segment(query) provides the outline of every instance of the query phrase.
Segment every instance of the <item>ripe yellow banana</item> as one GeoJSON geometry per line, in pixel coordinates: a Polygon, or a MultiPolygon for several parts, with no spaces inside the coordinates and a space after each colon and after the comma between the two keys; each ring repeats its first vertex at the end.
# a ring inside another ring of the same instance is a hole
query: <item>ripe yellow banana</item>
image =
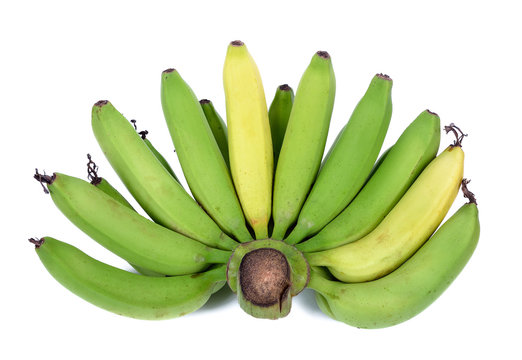
{"type": "Polygon", "coordinates": [[[417,315],[437,299],[460,273],[472,255],[478,242],[480,230],[478,211],[475,201],[470,198],[470,203],[464,205],[440,227],[437,231],[416,253],[397,269],[388,275],[377,280],[362,283],[348,284],[328,279],[314,268],[311,274],[309,287],[315,290],[318,306],[329,316],[339,321],[361,328],[384,328],[401,323],[417,315]]]}
{"type": "Polygon", "coordinates": [[[274,227],[272,238],[282,240],[290,225],[294,223],[316,177],[320,165],[324,150],[334,104],[336,86],[334,73],[331,59],[328,53],[324,51],[318,51],[313,57],[300,81],[288,123],[277,165],[274,181],[273,209],[274,227]]]}
{"type": "Polygon", "coordinates": [[[92,117],[92,127],[97,140],[105,155],[129,191],[140,205],[154,221],[168,228],[211,246],[231,249],[238,244],[220,229],[217,225],[170,174],[135,131],[134,127],[107,101],[99,101],[93,106],[92,117]]]}
{"type": "Polygon", "coordinates": [[[197,201],[223,230],[242,242],[250,241],[252,238],[246,226],[244,216],[225,162],[196,95],[175,69],[168,69],[163,72],[161,84],[161,97],[164,116],[184,174],[191,191],[197,201]]]}
{"type": "Polygon", "coordinates": [[[299,250],[306,252],[314,252],[334,248],[358,240],[373,230],[400,199],[420,173],[436,155],[439,147],[440,139],[440,120],[437,115],[429,111],[424,111],[409,125],[388,153],[383,154],[381,163],[375,166],[375,172],[349,206],[312,238],[296,245],[299,250]]]}
{"type": "Polygon", "coordinates": [[[271,215],[273,168],[273,153],[267,107],[262,81],[257,67],[243,42],[239,41],[234,41],[229,44],[225,60],[223,75],[226,104],[231,174],[246,218],[254,230],[257,239],[263,239],[268,237],[268,223],[271,215]]]}
{"type": "Polygon", "coordinates": [[[442,221],[450,208],[457,194],[463,175],[464,154],[460,146],[450,146],[434,159],[423,171],[398,203],[374,230],[364,237],[354,242],[329,250],[305,254],[311,266],[327,266],[331,273],[338,279],[345,282],[361,282],[373,280],[392,272],[414,253],[428,238],[432,234],[442,221]]]}
{"type": "Polygon", "coordinates": [[[89,256],[73,246],[50,237],[28,240],[35,245],[36,252],[45,267],[56,280],[73,293],[87,301],[99,307],[117,314],[134,318],[152,320],[167,319],[181,316],[197,310],[206,303],[212,293],[224,285],[226,281],[226,265],[221,265],[202,273],[169,277],[152,277],[131,273],[100,262],[89,256]]]}
{"type": "Polygon", "coordinates": [[[201,271],[213,263],[226,263],[231,253],[206,246],[199,242],[170,230],[147,219],[84,180],[54,172],[53,176],[34,175],[36,179],[47,184],[47,188],[55,204],[69,220],[93,239],[112,252],[132,264],[161,274],[172,275],[182,275],[201,271]]]}
{"type": "Polygon", "coordinates": [[[347,124],[340,132],[323,161],[322,165],[316,180],[301,210],[296,226],[285,241],[292,245],[298,243],[308,236],[316,234],[320,230],[346,207],[359,191],[364,184],[379,154],[391,117],[392,108],[391,97],[392,81],[387,75],[377,74],[372,80],[365,94],[354,110],[347,124]]]}

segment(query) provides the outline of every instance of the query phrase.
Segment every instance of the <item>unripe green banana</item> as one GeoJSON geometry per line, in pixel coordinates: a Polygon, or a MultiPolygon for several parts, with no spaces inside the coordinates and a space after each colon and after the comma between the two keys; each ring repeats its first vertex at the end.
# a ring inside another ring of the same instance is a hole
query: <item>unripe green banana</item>
{"type": "Polygon", "coordinates": [[[207,121],[212,132],[223,157],[228,168],[230,168],[229,160],[228,143],[228,134],[227,127],[223,119],[216,110],[213,104],[210,100],[206,99],[201,99],[200,104],[204,113],[207,121]]]}
{"type": "Polygon", "coordinates": [[[264,239],[268,237],[268,224],[271,218],[273,177],[273,152],[267,108],[263,85],[258,68],[243,42],[239,41],[232,41],[228,47],[223,72],[229,141],[230,168],[235,187],[245,216],[255,233],[257,239],[264,239]]]}
{"type": "Polygon", "coordinates": [[[373,280],[383,276],[396,269],[418,249],[424,243],[440,224],[449,210],[457,194],[462,179],[464,159],[464,154],[460,146],[450,146],[428,165],[397,204],[374,230],[364,237],[358,240],[336,248],[312,253],[304,253],[311,266],[327,266],[331,273],[338,279],[345,282],[361,282],[373,280]]]}
{"type": "Polygon", "coordinates": [[[205,212],[173,178],[136,132],[132,125],[107,101],[99,101],[93,106],[92,117],[92,127],[97,140],[108,160],[127,188],[140,205],[154,221],[168,228],[204,243],[210,246],[231,249],[238,244],[221,230],[205,212]]]}
{"type": "Polygon", "coordinates": [[[161,98],[164,115],[184,174],[192,193],[197,201],[224,231],[233,235],[242,242],[251,241],[252,237],[247,229],[244,216],[230,176],[229,171],[199,102],[193,91],[176,70],[168,69],[163,72],[161,84],[161,98]]]}
{"type": "Polygon", "coordinates": [[[226,263],[231,253],[227,251],[211,248],[197,241],[170,230],[145,218],[89,183],[83,180],[62,174],[56,173],[51,176],[34,175],[39,181],[47,183],[47,188],[55,204],[70,221],[92,238],[110,251],[131,263],[143,268],[162,274],[171,275],[178,275],[194,273],[203,270],[213,263],[226,263]]]}
{"type": "Polygon", "coordinates": [[[287,126],[294,99],[294,93],[291,87],[286,84],[278,86],[274,98],[269,108],[268,113],[271,131],[274,157],[274,169],[277,163],[287,126]]]}
{"type": "Polygon", "coordinates": [[[323,155],[334,103],[336,84],[331,59],[328,53],[324,51],[320,51],[315,54],[300,81],[288,123],[275,174],[273,208],[274,227],[272,238],[282,240],[286,233],[289,226],[294,223],[316,177],[323,155]]]}
{"type": "Polygon", "coordinates": [[[440,119],[436,114],[426,110],[419,115],[406,129],[386,155],[382,163],[378,165],[376,171],[349,206],[317,234],[307,241],[296,245],[298,249],[304,252],[314,252],[334,248],[338,246],[350,243],[363,237],[373,230],[397,203],[420,173],[436,155],[440,144],[440,119]]]}
{"type": "Polygon", "coordinates": [[[318,306],[329,316],[339,321],[361,328],[381,328],[396,325],[413,317],[425,309],[439,297],[458,275],[471,257],[478,242],[480,229],[477,207],[475,203],[469,203],[464,205],[440,227],[437,231],[416,253],[397,269],[388,275],[377,280],[363,283],[350,284],[329,280],[315,271],[311,272],[309,287],[316,291],[318,306]]]}
{"type": "Polygon", "coordinates": [[[373,78],[367,91],[354,110],[347,124],[341,131],[325,158],[315,182],[300,212],[297,224],[286,240],[289,244],[297,244],[309,235],[314,235],[343,210],[357,194],[367,178],[379,154],[390,122],[392,109],[391,96],[392,80],[386,75],[378,74],[373,78]]]}
{"type": "MultiPolygon", "coordinates": [[[[164,157],[153,145],[147,137],[148,133],[147,129],[142,131],[137,132],[141,137],[147,146],[152,152],[155,156],[165,168],[179,184],[179,180],[176,175],[174,171],[168,162],[164,157]]],[[[133,125],[136,131],[137,131],[136,120],[132,119],[134,120],[130,120],[130,121],[133,125]]]]}
{"type": "Polygon", "coordinates": [[[36,253],[48,271],[56,280],[73,293],[87,301],[99,307],[117,314],[139,319],[157,320],[178,317],[193,312],[205,304],[213,292],[224,285],[226,281],[226,265],[221,265],[202,273],[170,277],[149,277],[128,272],[103,263],[89,256],[73,246],[50,237],[45,237],[41,239],[29,239],[36,246],[36,253]]]}

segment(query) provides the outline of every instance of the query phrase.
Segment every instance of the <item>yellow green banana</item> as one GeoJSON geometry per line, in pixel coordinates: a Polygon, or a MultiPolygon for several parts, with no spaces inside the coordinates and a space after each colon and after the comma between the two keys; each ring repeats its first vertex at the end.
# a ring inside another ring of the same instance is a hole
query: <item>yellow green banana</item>
{"type": "Polygon", "coordinates": [[[192,193],[197,201],[223,230],[242,242],[253,240],[247,229],[243,213],[238,199],[226,164],[205,116],[197,97],[187,83],[183,80],[178,71],[171,69],[163,71],[161,85],[161,98],[164,115],[184,174],[192,193]]]}
{"type": "Polygon", "coordinates": [[[168,229],[147,219],[84,180],[54,172],[53,176],[34,175],[36,179],[46,184],[53,201],[63,214],[81,230],[110,251],[131,263],[141,268],[148,269],[161,274],[176,275],[188,274],[201,271],[213,263],[227,263],[230,252],[209,247],[197,241],[168,229]]]}
{"type": "Polygon", "coordinates": [[[103,263],[89,256],[75,247],[51,237],[46,237],[39,239],[30,239],[31,243],[35,244],[37,254],[45,267],[56,280],[73,293],[96,306],[117,314],[138,319],[156,320],[174,318],[193,312],[205,304],[214,291],[224,285],[226,281],[226,265],[221,265],[202,273],[169,277],[150,277],[128,272],[103,263]]]}
{"type": "Polygon", "coordinates": [[[225,233],[216,224],[171,175],[156,157],[137,133],[132,125],[107,101],[99,101],[93,106],[92,117],[92,125],[95,136],[106,157],[129,191],[140,205],[154,221],[168,228],[211,246],[226,248],[232,248],[235,242],[225,233]]]}
{"type": "Polygon", "coordinates": [[[273,209],[274,227],[272,238],[282,240],[286,233],[289,226],[294,223],[315,179],[321,163],[329,128],[334,102],[336,86],[334,73],[330,56],[326,51],[318,51],[313,57],[300,81],[290,115],[275,174],[274,182],[273,209]]]}
{"type": "Polygon", "coordinates": [[[397,269],[388,275],[377,280],[362,283],[348,284],[328,279],[312,269],[309,287],[315,290],[318,305],[327,315],[339,321],[361,328],[381,328],[396,325],[413,317],[425,309],[439,297],[458,275],[471,257],[478,242],[480,230],[477,203],[471,202],[464,205],[440,227],[437,231],[417,252],[397,269]]]}
{"type": "Polygon", "coordinates": [[[428,238],[440,224],[449,210],[457,194],[463,175],[464,154],[460,146],[450,146],[434,159],[423,171],[401,199],[376,228],[361,239],[333,249],[305,254],[311,266],[327,266],[331,273],[338,279],[345,282],[361,282],[373,280],[392,272],[414,253],[428,238]]]}
{"type": "Polygon", "coordinates": [[[392,81],[387,75],[377,74],[372,80],[364,96],[358,103],[345,127],[340,132],[325,158],[315,182],[302,208],[296,225],[286,241],[290,244],[295,244],[301,241],[307,236],[315,234],[343,210],[357,194],[367,178],[378,156],[388,128],[391,117],[392,107],[391,97],[392,81]]]}
{"type": "MultiPolygon", "coordinates": [[[[168,162],[164,157],[153,145],[149,139],[148,137],[147,139],[148,132],[147,130],[143,130],[138,132],[138,133],[141,137],[147,146],[152,152],[155,156],[165,168],[179,184],[179,180],[176,175],[174,171],[168,162]]],[[[134,120],[130,120],[130,121],[133,125],[136,131],[137,131],[136,120],[132,119],[134,120]]]]}
{"type": "Polygon", "coordinates": [[[306,252],[314,252],[329,249],[358,240],[374,229],[400,199],[420,173],[437,154],[440,142],[440,120],[437,114],[426,110],[419,115],[406,129],[388,153],[384,156],[384,160],[376,167],[376,171],[352,202],[333,220],[328,224],[317,234],[308,240],[296,245],[299,250],[306,252]]]}
{"type": "Polygon", "coordinates": [[[230,168],[229,160],[228,143],[228,134],[227,127],[224,121],[215,108],[213,104],[210,100],[206,99],[201,99],[200,104],[204,113],[207,121],[212,132],[223,157],[228,168],[230,168]]]}
{"type": "Polygon", "coordinates": [[[268,237],[268,224],[271,214],[272,187],[273,173],[273,153],[267,107],[263,86],[258,68],[243,42],[239,41],[232,41],[228,47],[223,72],[229,142],[230,167],[233,180],[246,218],[253,229],[257,239],[263,239],[268,237]]]}
{"type": "Polygon", "coordinates": [[[269,108],[268,113],[271,131],[274,159],[274,168],[276,167],[279,155],[285,134],[294,99],[294,93],[292,89],[288,84],[278,86],[274,98],[269,108]]]}

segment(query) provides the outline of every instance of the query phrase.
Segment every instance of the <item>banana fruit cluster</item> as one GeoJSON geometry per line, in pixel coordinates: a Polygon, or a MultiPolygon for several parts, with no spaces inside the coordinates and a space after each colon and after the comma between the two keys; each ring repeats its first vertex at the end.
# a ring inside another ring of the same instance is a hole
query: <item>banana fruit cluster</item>
{"type": "Polygon", "coordinates": [[[202,307],[212,294],[227,284],[237,294],[241,308],[254,317],[276,319],[289,314],[292,298],[308,287],[314,290],[320,310],[335,319],[360,328],[380,328],[402,323],[425,309],[448,287],[470,259],[479,239],[479,220],[475,197],[467,188],[468,180],[464,179],[463,133],[453,123],[443,129],[457,138],[439,154],[441,128],[438,114],[427,110],[419,114],[390,148],[381,152],[392,114],[392,78],[383,74],[374,75],[367,90],[325,156],[324,152],[335,100],[336,82],[331,57],[325,50],[314,54],[295,91],[287,84],[279,86],[268,108],[259,70],[243,42],[233,40],[227,50],[223,75],[226,104],[226,124],[209,99],[200,100],[176,69],[167,69],[161,75],[161,100],[166,123],[189,189],[185,189],[169,164],[142,131],[138,133],[135,120],[128,121],[108,100],[97,101],[92,108],[92,130],[105,156],[130,193],[148,217],[143,216],[105,179],[98,176],[98,169],[88,154],[88,181],[57,172],[50,175],[38,173],[34,175],[64,215],[88,236],[129,263],[136,271],[131,273],[100,262],[73,246],[52,237],[30,238],[40,259],[51,275],[70,291],[97,306],[117,314],[140,319],[163,319],[181,316],[202,307]],[[469,200],[442,225],[460,189],[469,200]]]}

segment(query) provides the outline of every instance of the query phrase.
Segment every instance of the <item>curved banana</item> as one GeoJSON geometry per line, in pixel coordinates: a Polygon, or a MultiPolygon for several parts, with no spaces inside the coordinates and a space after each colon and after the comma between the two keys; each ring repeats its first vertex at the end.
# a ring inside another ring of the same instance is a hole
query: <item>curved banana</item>
{"type": "Polygon", "coordinates": [[[392,81],[387,75],[377,74],[372,80],[365,94],[354,110],[347,124],[340,132],[325,158],[313,187],[300,212],[297,224],[286,240],[290,245],[298,243],[308,236],[315,234],[343,210],[359,191],[371,170],[379,154],[390,122],[392,109],[391,97],[392,81]]]}
{"type": "Polygon", "coordinates": [[[170,174],[135,131],[132,125],[107,101],[99,101],[93,106],[92,117],[92,127],[97,140],[108,160],[127,188],[140,205],[154,221],[168,228],[211,246],[232,249],[237,243],[221,230],[217,225],[170,174]]]}
{"type": "Polygon", "coordinates": [[[295,222],[317,174],[324,151],[334,104],[336,86],[335,77],[330,56],[326,51],[318,51],[313,57],[300,81],[288,123],[275,174],[273,208],[274,227],[272,238],[282,240],[285,235],[289,226],[295,222]]]}
{"type": "Polygon", "coordinates": [[[269,108],[268,113],[271,131],[271,135],[273,147],[274,161],[274,168],[276,168],[277,162],[287,127],[288,122],[294,99],[294,93],[292,89],[288,84],[278,86],[274,98],[269,108]]]}
{"type": "Polygon", "coordinates": [[[338,279],[345,282],[362,282],[376,279],[389,273],[398,267],[416,251],[424,243],[440,224],[449,210],[457,194],[463,175],[464,154],[460,146],[450,146],[430,163],[419,176],[401,199],[376,228],[366,236],[354,242],[332,249],[311,253],[304,253],[311,266],[327,266],[331,273],[338,279]]]}
{"type": "Polygon", "coordinates": [[[30,239],[31,243],[35,244],[37,254],[45,267],[56,280],[73,293],[96,306],[120,315],[140,319],[156,320],[174,318],[193,312],[205,304],[213,292],[224,285],[226,281],[226,265],[221,265],[202,273],[170,277],[150,277],[132,273],[119,269],[96,260],[73,246],[50,237],[46,237],[39,239],[30,239]]]}
{"type": "Polygon", "coordinates": [[[243,42],[239,41],[232,41],[228,47],[223,73],[229,141],[229,150],[231,174],[246,218],[254,230],[257,239],[263,239],[268,237],[268,224],[270,219],[272,203],[273,153],[267,107],[262,81],[257,67],[243,42]]]}
{"type": "Polygon", "coordinates": [[[227,263],[231,252],[208,247],[197,241],[170,230],[149,220],[130,209],[84,180],[58,173],[51,176],[34,175],[37,180],[47,183],[47,188],[55,204],[70,221],[92,238],[110,251],[131,263],[143,268],[162,274],[171,275],[177,275],[188,274],[204,270],[210,263],[227,263]]]}
{"type": "Polygon", "coordinates": [[[230,167],[229,161],[228,142],[228,134],[227,127],[224,121],[215,108],[213,104],[209,99],[203,99],[199,101],[207,121],[212,132],[226,164],[229,169],[230,167]]]}
{"type": "Polygon", "coordinates": [[[469,203],[464,205],[440,227],[434,235],[408,260],[392,273],[377,280],[363,283],[349,284],[329,280],[312,270],[309,287],[316,291],[318,305],[327,315],[339,321],[361,328],[380,328],[392,326],[408,320],[421,312],[437,299],[460,273],[472,255],[479,239],[480,227],[476,203],[469,203]]]}
{"type": "MultiPolygon", "coordinates": [[[[147,129],[142,131],[137,132],[141,137],[147,146],[155,156],[165,168],[179,184],[179,180],[176,175],[174,171],[168,162],[164,157],[153,145],[147,137],[148,133],[147,129]]],[[[132,119],[134,120],[130,120],[130,121],[133,125],[136,131],[137,131],[136,120],[132,119]]]]}
{"type": "Polygon", "coordinates": [[[251,241],[252,237],[247,229],[243,213],[225,162],[199,102],[193,91],[176,70],[168,69],[163,72],[161,84],[161,98],[164,115],[184,174],[192,193],[197,201],[224,231],[233,235],[242,242],[251,241]]]}
{"type": "Polygon", "coordinates": [[[314,252],[334,248],[338,246],[350,243],[363,237],[373,230],[400,199],[420,173],[436,155],[440,144],[440,120],[437,114],[426,110],[419,115],[406,129],[386,155],[374,174],[347,208],[312,238],[296,245],[298,249],[304,252],[314,252]]]}

